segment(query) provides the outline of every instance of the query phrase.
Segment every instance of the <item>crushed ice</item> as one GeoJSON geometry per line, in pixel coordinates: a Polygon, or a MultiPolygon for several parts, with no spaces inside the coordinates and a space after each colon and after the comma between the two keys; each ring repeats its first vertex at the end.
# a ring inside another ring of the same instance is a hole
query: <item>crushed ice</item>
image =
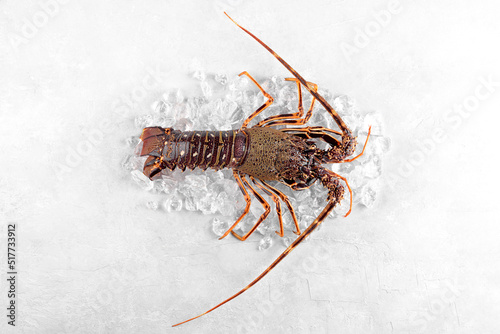
{"type": "MultiPolygon", "coordinates": [[[[151,105],[151,111],[135,118],[134,123],[138,134],[146,126],[172,127],[183,131],[200,130],[224,130],[237,129],[250,114],[267,100],[246,76],[229,78],[226,74],[209,75],[197,67],[192,74],[199,84],[199,97],[186,97],[180,89],[166,92],[151,105]]],[[[141,146],[136,136],[124,139],[128,147],[136,146],[134,153],[123,158],[121,165],[141,189],[163,194],[162,205],[155,201],[146,202],[146,206],[154,211],[160,208],[167,212],[186,210],[219,215],[211,221],[213,233],[220,238],[244,210],[246,203],[229,169],[217,171],[209,169],[204,172],[198,169],[184,172],[164,170],[160,178],[151,181],[141,172],[146,158],[137,156],[141,146]]],[[[327,165],[327,167],[347,178],[353,192],[353,211],[360,207],[374,207],[379,189],[379,179],[382,172],[382,156],[390,150],[391,139],[383,135],[383,120],[381,114],[376,112],[365,112],[358,109],[355,100],[345,95],[334,96],[329,91],[319,88],[319,92],[336,110],[357,137],[358,145],[354,155],[360,153],[367,135],[368,127],[372,126],[371,136],[363,156],[350,163],[327,165]]],[[[307,190],[294,191],[278,182],[270,183],[288,196],[294,208],[302,231],[310,225],[326,205],[327,190],[317,182],[307,190]]],[[[287,82],[281,77],[275,76],[267,79],[255,78],[274,99],[274,103],[252,121],[251,125],[272,115],[297,111],[298,96],[295,82],[287,82]]],[[[259,226],[253,235],[261,235],[258,250],[270,249],[274,238],[280,238],[274,231],[280,231],[274,202],[262,193],[271,207],[268,217],[259,226]]],[[[265,211],[257,200],[252,200],[250,211],[234,229],[241,235],[248,232],[265,211]]],[[[334,121],[320,104],[316,103],[309,125],[338,129],[334,121]]],[[[285,233],[281,243],[288,247],[295,239],[295,227],[288,209],[282,201],[283,222],[285,233]]],[[[346,189],[346,195],[340,204],[329,217],[343,216],[348,210],[350,198],[346,189]]],[[[304,107],[307,111],[311,99],[307,91],[303,89],[304,107]]],[[[320,147],[325,148],[324,143],[319,143],[320,147]]]]}

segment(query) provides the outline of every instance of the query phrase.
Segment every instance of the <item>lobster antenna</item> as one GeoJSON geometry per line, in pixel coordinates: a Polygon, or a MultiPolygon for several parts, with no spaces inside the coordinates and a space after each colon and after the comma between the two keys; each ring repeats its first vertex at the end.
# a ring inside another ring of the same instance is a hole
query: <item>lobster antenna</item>
{"type": "Polygon", "coordinates": [[[337,203],[336,201],[330,201],[323,210],[320,214],[306,230],[299,236],[295,239],[293,243],[288,246],[285,250],[268,268],[244,288],[235,294],[231,297],[222,302],[216,306],[201,314],[197,316],[172,326],[173,327],[180,325],[198,318],[209,313],[214,310],[235,298],[243,293],[259,281],[265,276],[280,262],[299,244],[312,232],[315,230],[330,213],[337,203]]]}
{"type": "Polygon", "coordinates": [[[349,132],[349,129],[331,105],[319,94],[311,89],[304,78],[296,71],[282,58],[273,50],[257,37],[249,31],[240,25],[235,21],[225,12],[224,13],[232,22],[249,35],[265,48],[286,68],[298,79],[301,83],[323,106],[331,115],[334,119],[343,133],[349,132]]]}

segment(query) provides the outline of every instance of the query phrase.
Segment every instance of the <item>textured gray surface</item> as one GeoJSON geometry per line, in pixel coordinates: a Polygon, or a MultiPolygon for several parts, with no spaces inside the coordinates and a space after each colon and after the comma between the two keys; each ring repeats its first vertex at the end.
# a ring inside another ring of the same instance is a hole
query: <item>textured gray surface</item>
{"type": "Polygon", "coordinates": [[[1,332],[48,333],[227,332],[300,333],[494,333],[500,329],[495,318],[500,310],[497,174],[492,160],[497,151],[500,89],[498,4],[494,1],[423,1],[394,5],[385,1],[321,1],[314,7],[297,2],[229,1],[176,3],[165,1],[54,2],[48,1],[0,1],[0,217],[1,309],[6,310],[6,233],[8,221],[18,223],[18,327],[10,328],[2,314],[1,332]],[[280,242],[265,252],[256,251],[257,238],[243,243],[230,238],[219,242],[211,231],[210,217],[185,211],[169,214],[144,207],[154,195],[139,190],[119,165],[129,149],[125,139],[134,134],[133,120],[167,89],[180,88],[197,96],[202,93],[188,77],[196,67],[233,76],[244,70],[261,77],[288,75],[278,62],[222,15],[223,9],[266,42],[308,79],[335,93],[353,96],[362,110],[373,109],[383,114],[394,147],[384,159],[383,188],[374,208],[356,211],[345,220],[329,221],[258,285],[216,312],[174,330],[168,326],[197,314],[225,299],[255,277],[284,249],[280,242]]]}

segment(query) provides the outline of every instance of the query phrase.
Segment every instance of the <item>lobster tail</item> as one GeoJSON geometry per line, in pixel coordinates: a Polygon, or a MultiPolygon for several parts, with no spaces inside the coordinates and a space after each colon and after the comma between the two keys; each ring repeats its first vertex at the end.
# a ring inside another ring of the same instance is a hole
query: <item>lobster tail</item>
{"type": "Polygon", "coordinates": [[[145,163],[143,171],[145,175],[151,179],[163,169],[174,170],[176,167],[183,171],[187,168],[192,169],[197,167],[203,170],[208,168],[212,168],[217,170],[226,167],[233,168],[239,166],[246,157],[246,151],[248,143],[247,134],[242,131],[235,130],[225,131],[182,131],[169,128],[153,127],[149,127],[144,129],[140,137],[143,145],[141,149],[140,156],[149,156],[145,163]]]}

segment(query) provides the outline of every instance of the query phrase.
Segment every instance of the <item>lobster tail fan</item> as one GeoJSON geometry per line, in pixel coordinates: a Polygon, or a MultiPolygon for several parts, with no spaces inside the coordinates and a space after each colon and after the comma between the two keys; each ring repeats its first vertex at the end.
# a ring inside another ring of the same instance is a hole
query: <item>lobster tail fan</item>
{"type": "Polygon", "coordinates": [[[165,141],[166,135],[166,129],[159,127],[149,127],[144,129],[140,137],[143,142],[142,149],[140,155],[143,156],[148,155],[156,157],[161,157],[165,141]]]}
{"type": "Polygon", "coordinates": [[[165,129],[161,127],[148,127],[143,129],[140,139],[142,140],[142,148],[139,156],[144,156],[149,155],[144,165],[143,172],[148,178],[152,179],[167,167],[161,158],[167,137],[170,133],[171,129],[169,128],[165,129]]]}
{"type": "Polygon", "coordinates": [[[166,167],[161,164],[163,164],[160,157],[149,156],[146,161],[144,165],[143,171],[144,175],[146,175],[151,180],[165,168],[166,167]]]}

